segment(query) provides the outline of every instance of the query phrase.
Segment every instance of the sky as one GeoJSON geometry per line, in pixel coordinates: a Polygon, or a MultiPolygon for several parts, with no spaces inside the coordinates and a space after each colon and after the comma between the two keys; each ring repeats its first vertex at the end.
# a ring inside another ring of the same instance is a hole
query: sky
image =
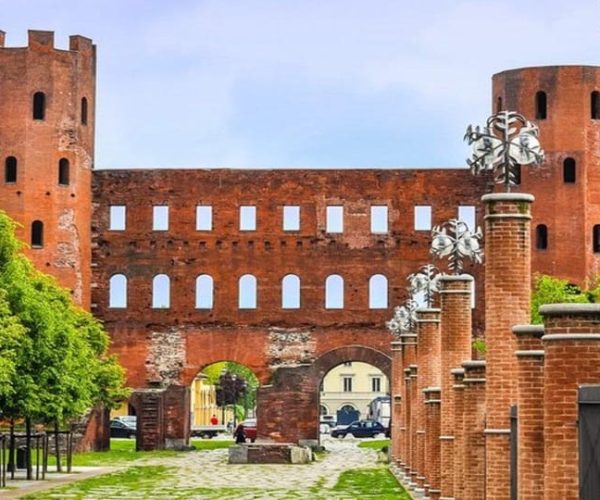
{"type": "Polygon", "coordinates": [[[491,74],[507,69],[525,66],[565,64],[600,65],[600,0],[169,0],[0,0],[0,29],[7,32],[6,46],[25,46],[27,29],[54,30],[58,48],[66,48],[71,33],[91,37],[98,46],[96,168],[153,167],[213,167],[264,168],[417,167],[463,166],[469,152],[462,140],[467,123],[483,123],[490,111],[491,74]]]}

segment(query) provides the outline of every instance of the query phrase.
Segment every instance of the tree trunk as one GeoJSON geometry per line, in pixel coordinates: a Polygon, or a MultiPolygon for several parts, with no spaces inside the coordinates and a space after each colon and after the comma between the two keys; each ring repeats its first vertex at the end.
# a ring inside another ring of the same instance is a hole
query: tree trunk
{"type": "Polygon", "coordinates": [[[55,422],[54,430],[55,438],[55,448],[56,462],[57,472],[62,472],[62,469],[60,457],[60,445],[59,441],[60,439],[59,428],[59,424],[57,419],[55,422]]]}
{"type": "Polygon", "coordinates": [[[27,480],[32,480],[33,476],[32,474],[31,451],[31,418],[27,416],[25,420],[26,430],[26,458],[27,480]]]}
{"type": "Polygon", "coordinates": [[[14,419],[11,419],[10,424],[10,436],[9,449],[8,466],[7,464],[8,469],[11,473],[11,479],[14,479],[15,467],[15,447],[14,424],[14,419]]]}

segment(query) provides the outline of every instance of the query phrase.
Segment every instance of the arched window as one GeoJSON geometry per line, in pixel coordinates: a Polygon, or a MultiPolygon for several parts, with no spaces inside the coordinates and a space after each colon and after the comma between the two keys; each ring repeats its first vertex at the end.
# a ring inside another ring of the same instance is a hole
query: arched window
{"type": "Polygon", "coordinates": [[[127,279],[125,275],[121,274],[116,274],[110,277],[109,284],[109,308],[127,308],[127,279]]]}
{"type": "Polygon", "coordinates": [[[170,279],[167,275],[163,274],[159,274],[153,278],[152,299],[152,308],[161,309],[170,307],[170,279]]]}
{"type": "Polygon", "coordinates": [[[327,277],[325,284],[325,309],[342,309],[344,306],[344,279],[340,276],[335,274],[327,277]]]}
{"type": "Polygon", "coordinates": [[[600,119],[600,92],[594,90],[591,94],[591,118],[594,119],[600,119]]]}
{"type": "Polygon", "coordinates": [[[563,163],[563,179],[564,183],[576,183],[576,161],[572,158],[566,158],[563,163]]]}
{"type": "Polygon", "coordinates": [[[8,156],[5,161],[5,183],[15,183],[17,180],[17,159],[13,156],[8,156]]]}
{"type": "Polygon", "coordinates": [[[239,288],[238,305],[239,309],[255,309],[257,306],[257,282],[256,277],[250,274],[247,274],[240,277],[239,282],[239,288]]]}
{"type": "Polygon", "coordinates": [[[536,94],[535,99],[536,115],[535,113],[536,119],[547,119],[547,94],[543,91],[538,91],[536,94]]]}
{"type": "Polygon", "coordinates": [[[375,274],[369,280],[369,309],[388,309],[388,280],[383,274],[375,274]]]}
{"type": "Polygon", "coordinates": [[[58,183],[61,185],[69,185],[69,173],[70,168],[69,164],[69,160],[65,158],[61,158],[59,161],[58,178],[58,183]]]}
{"type": "Polygon", "coordinates": [[[593,252],[596,253],[600,253],[600,224],[598,225],[594,225],[593,228],[593,252]]]}
{"type": "Polygon", "coordinates": [[[43,222],[37,220],[32,222],[31,229],[31,246],[34,248],[39,248],[43,247],[43,222]]]}
{"type": "Polygon", "coordinates": [[[213,285],[214,287],[213,279],[210,275],[205,274],[199,275],[196,279],[196,309],[213,309],[213,285]]]}
{"type": "Polygon", "coordinates": [[[42,92],[36,92],[33,96],[33,120],[45,120],[45,94],[42,92]]]}
{"type": "Polygon", "coordinates": [[[81,98],[81,124],[83,125],[87,125],[88,119],[88,102],[86,97],[81,98]]]}
{"type": "Polygon", "coordinates": [[[300,279],[297,275],[289,274],[282,278],[282,295],[281,297],[283,309],[296,309],[300,308],[300,279]]]}
{"type": "Polygon", "coordinates": [[[501,95],[496,98],[496,113],[499,113],[501,110],[502,112],[503,103],[501,95]]]}
{"type": "Polygon", "coordinates": [[[548,232],[546,224],[541,224],[536,227],[536,248],[540,250],[544,250],[548,248],[548,232]]]}

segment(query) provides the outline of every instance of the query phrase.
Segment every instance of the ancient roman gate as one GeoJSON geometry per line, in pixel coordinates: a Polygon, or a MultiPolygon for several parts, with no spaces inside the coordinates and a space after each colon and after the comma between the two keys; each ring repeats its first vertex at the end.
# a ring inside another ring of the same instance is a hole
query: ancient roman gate
{"type": "MultiPolygon", "coordinates": [[[[384,328],[394,306],[406,299],[406,276],[429,261],[430,226],[458,216],[459,206],[467,213],[477,206],[485,185],[465,170],[114,170],[94,172],[94,185],[92,313],[103,320],[112,337],[112,348],[127,371],[129,385],[137,390],[132,399],[141,421],[140,447],[183,444],[189,432],[189,384],[203,367],[222,360],[239,362],[253,370],[261,381],[258,409],[259,435],[279,441],[316,440],[318,431],[318,385],[325,372],[344,361],[366,361],[389,373],[391,334],[384,328]],[[282,291],[291,289],[292,303],[282,304],[282,291]]],[[[483,310],[480,270],[466,269],[476,275],[478,310],[483,310]]],[[[483,317],[475,316],[475,332],[480,331],[483,317]]]]}

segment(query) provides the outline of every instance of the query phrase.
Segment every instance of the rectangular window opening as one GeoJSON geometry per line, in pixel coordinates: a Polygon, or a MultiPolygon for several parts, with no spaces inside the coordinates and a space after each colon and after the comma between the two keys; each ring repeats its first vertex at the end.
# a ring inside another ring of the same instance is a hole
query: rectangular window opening
{"type": "Polygon", "coordinates": [[[458,219],[464,222],[467,226],[470,231],[476,231],[476,210],[474,206],[458,206],[458,219]]]}
{"type": "Polygon", "coordinates": [[[241,231],[256,231],[256,206],[240,206],[240,225],[239,227],[241,231]]]}
{"type": "Polygon", "coordinates": [[[415,206],[414,213],[414,220],[415,230],[420,231],[426,231],[431,230],[432,218],[432,211],[431,206],[415,206]]]}
{"type": "Polygon", "coordinates": [[[165,205],[161,206],[153,206],[153,231],[167,231],[169,227],[169,207],[165,205]]]}
{"type": "Polygon", "coordinates": [[[196,231],[212,231],[212,206],[201,205],[197,205],[196,210],[196,231]]]}
{"type": "Polygon", "coordinates": [[[343,233],[343,206],[327,206],[326,213],[326,233],[343,233]]]}
{"type": "Polygon", "coordinates": [[[372,392],[377,392],[377,393],[381,392],[381,378],[377,377],[374,377],[371,379],[372,383],[372,392]]]}
{"type": "Polygon", "coordinates": [[[343,392],[352,392],[352,377],[343,377],[343,392]]]}
{"type": "Polygon", "coordinates": [[[126,206],[118,205],[110,206],[109,215],[109,230],[118,231],[122,231],[126,229],[126,206]]]}
{"type": "Polygon", "coordinates": [[[388,206],[371,206],[371,233],[378,234],[384,234],[388,232],[388,206]]]}
{"type": "Polygon", "coordinates": [[[300,230],[300,206],[283,206],[283,231],[296,231],[300,230]]]}

